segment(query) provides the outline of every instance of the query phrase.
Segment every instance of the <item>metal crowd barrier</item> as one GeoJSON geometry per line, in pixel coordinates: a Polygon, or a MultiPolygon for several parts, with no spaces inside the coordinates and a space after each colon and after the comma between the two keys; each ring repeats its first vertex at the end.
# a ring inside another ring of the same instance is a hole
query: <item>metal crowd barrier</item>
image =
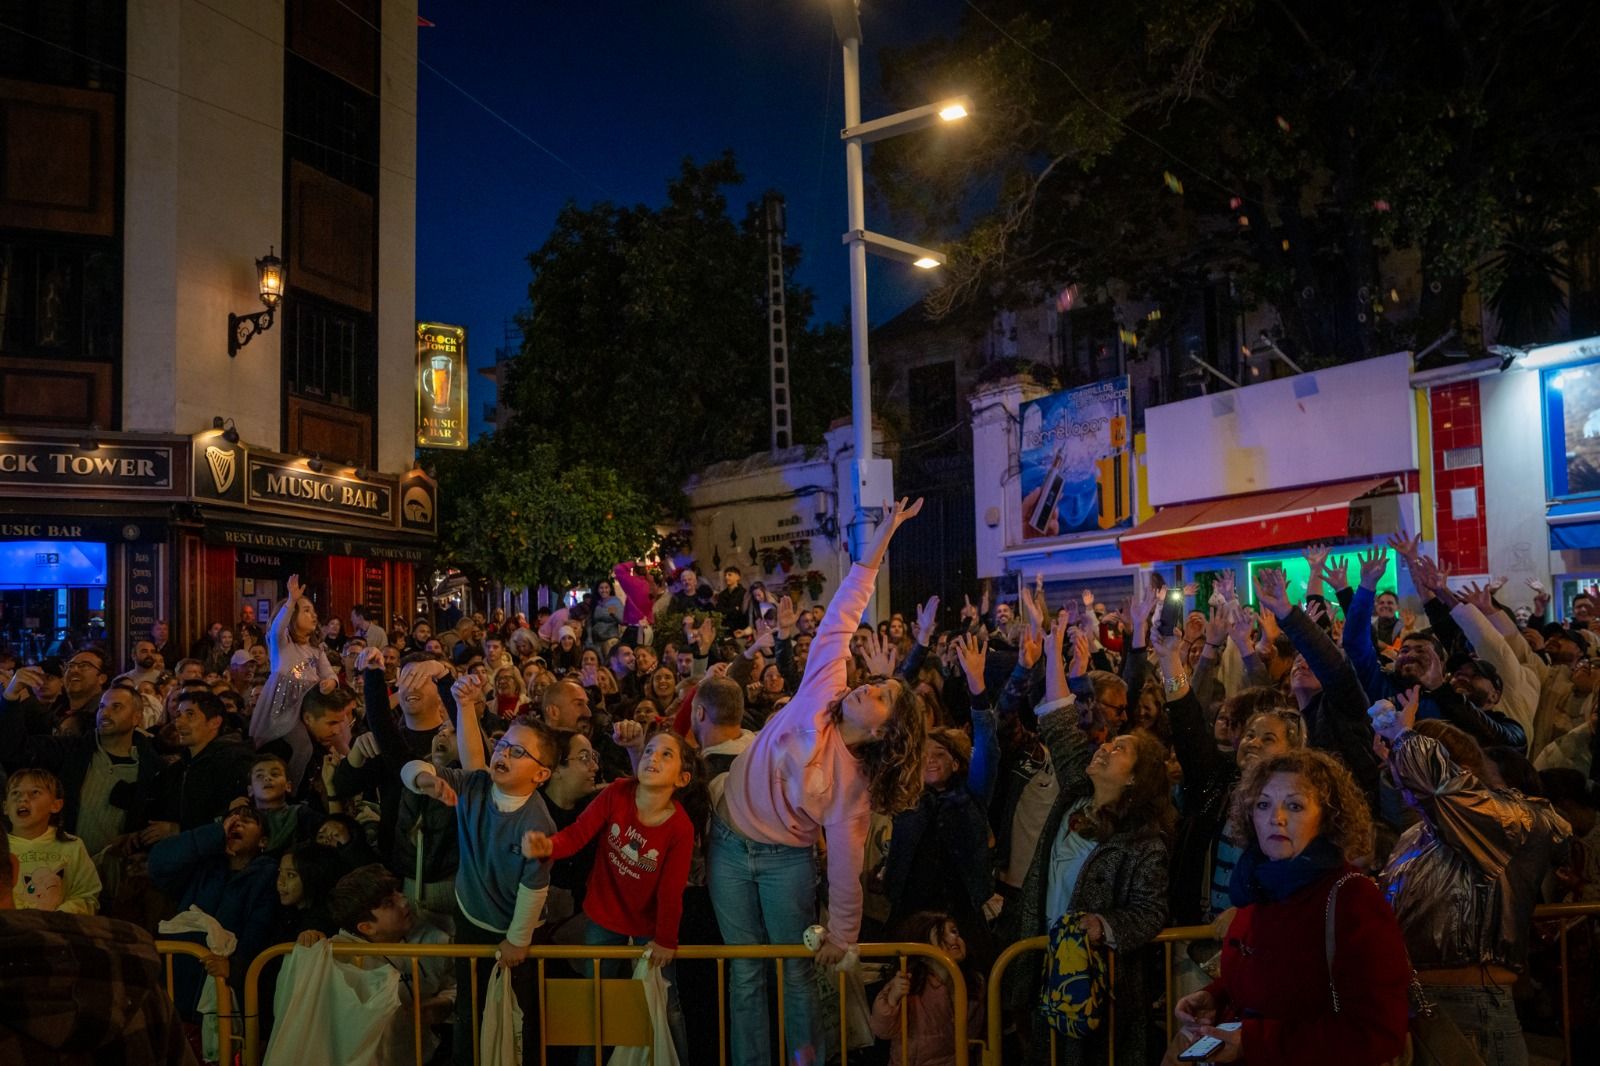
{"type": "MultiPolygon", "coordinates": [[[[234,1036],[232,1026],[234,1014],[230,987],[225,977],[210,977],[217,983],[217,1023],[218,1045],[222,1052],[222,1061],[226,1063],[232,1061],[234,1036]]],[[[174,959],[178,954],[189,955],[200,961],[210,956],[211,952],[205,946],[189,941],[157,940],[155,944],[158,954],[164,958],[165,988],[169,1000],[175,999],[174,959]]]]}
{"type": "MultiPolygon", "coordinates": [[[[589,978],[548,977],[547,963],[557,960],[591,961],[614,960],[638,961],[643,946],[570,946],[542,945],[531,948],[525,966],[535,966],[540,1017],[539,1066],[547,1066],[549,1047],[593,1046],[598,1062],[604,1046],[647,1046],[651,1033],[639,982],[601,977],[598,964],[589,978]]],[[[754,959],[773,963],[776,975],[778,1047],[786,1047],[783,990],[783,960],[812,960],[812,953],[800,945],[707,946],[681,945],[676,959],[717,961],[719,1063],[728,1066],[726,964],[730,959],[754,959]]],[[[944,952],[926,943],[860,944],[861,959],[896,958],[903,973],[908,957],[924,957],[942,966],[951,980],[956,1066],[967,1066],[967,987],[959,969],[944,952]]],[[[419,988],[421,958],[492,959],[496,949],[490,945],[421,944],[374,944],[337,941],[331,945],[335,958],[379,957],[410,958],[412,989],[419,988]]],[[[260,1029],[262,971],[269,962],[294,950],[293,942],[269,946],[251,964],[244,981],[244,1066],[259,1066],[263,1052],[260,1029]]],[[[845,974],[838,973],[840,1066],[848,1065],[845,974]]],[[[412,1044],[418,1066],[422,1066],[422,1020],[419,997],[412,996],[412,1044]]],[[[909,1059],[907,1000],[901,1000],[900,1015],[902,1062],[909,1059]]],[[[478,1016],[480,997],[477,967],[472,966],[469,990],[457,989],[457,994],[470,993],[474,1016],[478,1016]]],[[[480,1062],[479,1025],[472,1030],[473,1063],[480,1062]]]]}
{"type": "MultiPolygon", "coordinates": [[[[590,978],[548,976],[547,964],[553,961],[638,960],[641,947],[547,946],[531,948],[526,965],[535,966],[541,1015],[539,1063],[546,1066],[548,1047],[592,1046],[599,1057],[604,1046],[639,1046],[647,1043],[651,1032],[644,1013],[642,992],[632,980],[603,978],[597,964],[590,978]]],[[[717,964],[719,1066],[728,1066],[727,961],[754,958],[774,965],[779,1047],[784,1047],[783,960],[810,960],[812,954],[800,945],[716,946],[682,945],[677,957],[683,960],[714,960],[717,964]]],[[[910,957],[924,957],[943,967],[951,982],[956,1066],[968,1064],[967,987],[959,968],[940,950],[924,943],[860,944],[861,959],[896,959],[903,973],[910,957]]],[[[1002,989],[1005,971],[1022,955],[1047,949],[1046,936],[1014,942],[1001,953],[987,977],[985,1039],[971,1039],[985,1066],[1000,1066],[1005,1023],[1002,989]]],[[[1535,909],[1534,921],[1557,923],[1560,965],[1561,1020],[1566,1063],[1573,1064],[1568,933],[1584,919],[1600,917],[1600,903],[1543,904],[1535,909]]],[[[412,988],[420,987],[421,958],[493,958],[494,946],[462,945],[332,943],[333,955],[342,958],[385,956],[410,959],[412,988]]],[[[261,974],[267,963],[292,951],[292,942],[269,947],[254,960],[244,978],[243,1066],[259,1066],[262,1054],[260,1026],[261,974]]],[[[1171,1006],[1175,1001],[1174,945],[1217,937],[1213,925],[1166,928],[1154,939],[1164,950],[1166,1033],[1169,1044],[1176,1031],[1171,1006]]],[[[231,993],[225,978],[214,978],[218,983],[218,1034],[221,1047],[233,1046],[231,993]]],[[[206,949],[186,941],[157,941],[157,948],[166,958],[167,992],[173,993],[173,957],[179,953],[204,958],[206,949]]],[[[845,975],[838,974],[840,1063],[849,1066],[845,975]]],[[[1107,1063],[1115,1063],[1115,996],[1111,996],[1106,1017],[1107,1063]]],[[[415,1054],[421,1066],[422,1020],[419,998],[412,997],[412,1035],[415,1054]]],[[[907,1001],[902,999],[899,1022],[902,1062],[909,1057],[907,1001]]],[[[480,997],[477,970],[473,966],[469,991],[476,1016],[480,997]]],[[[1108,952],[1108,987],[1114,988],[1117,959],[1108,952]]],[[[479,1061],[478,1026],[471,1034],[474,1063],[479,1061]]],[[[1051,1061],[1056,1056],[1056,1034],[1051,1033],[1051,1061]]]]}
{"type": "MultiPolygon", "coordinates": [[[[1567,933],[1585,918],[1600,917],[1600,902],[1541,904],[1534,911],[1534,922],[1558,922],[1562,1030],[1566,1065],[1573,1066],[1572,1032],[1567,933]]],[[[1048,949],[1048,937],[1040,936],[1016,942],[1002,952],[988,975],[986,1001],[986,1032],[984,1066],[1000,1066],[1005,1019],[1001,989],[1004,972],[1018,956],[1048,949]]],[[[1175,1021],[1172,1011],[1175,1000],[1174,945],[1199,940],[1218,939],[1217,931],[1211,924],[1166,928],[1153,939],[1164,947],[1166,1040],[1169,1045],[1175,1034],[1175,1021]]],[[[1109,997],[1106,1019],[1108,1065],[1115,1063],[1115,1028],[1116,1000],[1113,992],[1109,997]]],[[[1108,991],[1115,990],[1116,952],[1108,952],[1108,991]]],[[[1050,1062],[1056,1062],[1056,1035],[1053,1029],[1050,1033],[1050,1062]]]]}

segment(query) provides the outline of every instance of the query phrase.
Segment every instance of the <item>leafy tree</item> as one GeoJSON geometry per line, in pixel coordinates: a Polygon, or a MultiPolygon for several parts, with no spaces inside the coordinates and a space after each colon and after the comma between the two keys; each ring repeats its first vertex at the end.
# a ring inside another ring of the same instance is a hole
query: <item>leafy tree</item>
{"type": "MultiPolygon", "coordinates": [[[[544,244],[531,254],[530,310],[521,321],[524,348],[513,365],[508,401],[519,414],[506,436],[519,447],[546,446],[561,464],[585,462],[619,471],[623,480],[665,510],[677,510],[685,477],[710,462],[747,455],[768,446],[769,426],[765,242],[757,203],[737,223],[730,214],[725,189],[743,182],[732,155],[700,164],[686,160],[659,207],[602,202],[583,207],[568,203],[544,244]]],[[[790,283],[786,295],[795,441],[819,441],[831,418],[848,404],[848,347],[842,327],[811,327],[812,293],[790,283]]],[[[786,270],[791,276],[800,254],[793,245],[785,250],[786,270]]]]}
{"type": "Polygon", "coordinates": [[[1284,349],[1315,365],[1428,342],[1453,325],[1470,343],[1476,325],[1459,320],[1463,295],[1476,280],[1503,321],[1502,340],[1541,340],[1560,310],[1562,276],[1552,250],[1593,236],[1600,211],[1594,176],[1600,169],[1600,87],[1587,60],[1600,52],[1600,15],[1594,5],[1551,0],[1435,0],[1411,5],[1352,0],[1132,0],[1114,5],[986,0],[954,36],[885,56],[885,86],[907,105],[958,90],[973,94],[979,109],[969,128],[944,137],[896,138],[873,149],[874,185],[898,212],[963,235],[930,308],[940,314],[971,300],[1027,301],[1072,282],[1087,296],[1112,283],[1132,298],[1168,302],[1206,282],[1227,279],[1242,304],[1270,303],[1281,316],[1284,349]],[[1389,289],[1401,263],[1421,277],[1421,298],[1397,308],[1389,289]]]}
{"type": "Polygon", "coordinates": [[[475,443],[467,452],[437,455],[441,486],[440,523],[440,561],[472,574],[490,577],[512,587],[545,585],[563,587],[607,574],[616,562],[641,557],[654,543],[656,508],[615,469],[583,463],[564,464],[555,449],[544,445],[516,453],[491,437],[475,443]]]}

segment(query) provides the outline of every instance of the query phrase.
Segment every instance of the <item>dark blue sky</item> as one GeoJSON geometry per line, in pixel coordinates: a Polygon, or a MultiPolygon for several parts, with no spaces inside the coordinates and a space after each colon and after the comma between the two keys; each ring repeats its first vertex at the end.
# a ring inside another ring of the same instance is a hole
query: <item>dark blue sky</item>
{"type": "MultiPolygon", "coordinates": [[[[660,203],[666,182],[686,155],[702,160],[732,148],[748,183],[733,195],[733,215],[770,187],[787,197],[789,238],[805,249],[799,280],[818,291],[818,316],[842,320],[848,299],[847,259],[839,238],[846,225],[839,48],[823,0],[591,0],[587,3],[422,0],[421,14],[436,25],[419,29],[421,60],[437,71],[419,68],[419,153],[417,311],[421,319],[466,325],[473,366],[490,364],[508,318],[526,301],[527,254],[543,242],[558,211],[567,200],[660,203]],[[443,75],[570,165],[559,163],[437,75],[443,75]]],[[[875,51],[954,30],[962,0],[868,0],[863,13],[863,112],[867,119],[897,108],[880,95],[875,51]]],[[[907,268],[869,258],[869,309],[876,324],[912,303],[929,281],[907,268]]],[[[914,242],[924,235],[899,231],[869,199],[867,225],[914,242]]],[[[493,386],[474,376],[471,404],[475,432],[493,386]]]]}

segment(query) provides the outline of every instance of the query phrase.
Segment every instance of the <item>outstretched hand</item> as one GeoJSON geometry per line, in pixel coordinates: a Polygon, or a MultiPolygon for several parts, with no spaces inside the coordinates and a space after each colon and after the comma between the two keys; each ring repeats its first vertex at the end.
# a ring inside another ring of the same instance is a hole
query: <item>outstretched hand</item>
{"type": "Polygon", "coordinates": [[[1279,618],[1287,617],[1291,610],[1287,589],[1286,577],[1282,569],[1263,567],[1256,571],[1255,582],[1258,602],[1275,616],[1279,618]]]}
{"type": "Polygon", "coordinates": [[[874,633],[865,638],[863,657],[869,674],[887,678],[893,674],[898,654],[898,648],[886,634],[874,633]]]}
{"type": "Polygon", "coordinates": [[[968,634],[954,641],[957,657],[967,681],[969,692],[975,696],[984,692],[985,688],[986,642],[981,641],[976,634],[968,634]]]}
{"type": "Polygon", "coordinates": [[[457,794],[450,784],[441,777],[433,773],[420,773],[416,780],[416,789],[419,793],[430,797],[448,806],[453,807],[457,805],[457,794]]]}
{"type": "MultiPolygon", "coordinates": [[[[1382,547],[1375,547],[1358,556],[1360,579],[1360,586],[1374,592],[1378,581],[1388,567],[1387,552],[1382,547]]],[[[1409,563],[1414,556],[1402,555],[1409,563]]]]}
{"type": "Polygon", "coordinates": [[[778,630],[778,635],[786,639],[792,635],[798,624],[798,612],[793,600],[788,594],[777,599],[775,607],[775,618],[778,630]]]}
{"type": "Polygon", "coordinates": [[[940,599],[937,595],[932,595],[924,604],[918,604],[916,618],[916,642],[925,647],[930,646],[937,629],[937,622],[940,599]]]}
{"type": "Polygon", "coordinates": [[[860,562],[864,565],[875,569],[880,566],[886,554],[890,542],[899,527],[920,513],[924,500],[920,497],[913,501],[903,497],[891,507],[885,500],[883,517],[878,527],[876,535],[865,556],[860,562]]]}

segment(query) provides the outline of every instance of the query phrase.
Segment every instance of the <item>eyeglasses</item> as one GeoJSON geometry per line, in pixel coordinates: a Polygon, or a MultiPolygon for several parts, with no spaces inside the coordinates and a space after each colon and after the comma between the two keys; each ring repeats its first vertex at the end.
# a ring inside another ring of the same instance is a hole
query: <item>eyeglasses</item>
{"type": "Polygon", "coordinates": [[[74,660],[64,664],[64,670],[90,669],[97,668],[97,664],[92,660],[74,660]]]}
{"type": "Polygon", "coordinates": [[[597,766],[599,761],[597,755],[593,750],[585,749],[569,757],[568,762],[577,761],[587,765],[592,765],[597,766]]]}
{"type": "Polygon", "coordinates": [[[509,743],[503,739],[495,744],[494,749],[496,753],[503,751],[513,758],[518,759],[530,759],[543,768],[549,768],[523,746],[509,743]]]}

